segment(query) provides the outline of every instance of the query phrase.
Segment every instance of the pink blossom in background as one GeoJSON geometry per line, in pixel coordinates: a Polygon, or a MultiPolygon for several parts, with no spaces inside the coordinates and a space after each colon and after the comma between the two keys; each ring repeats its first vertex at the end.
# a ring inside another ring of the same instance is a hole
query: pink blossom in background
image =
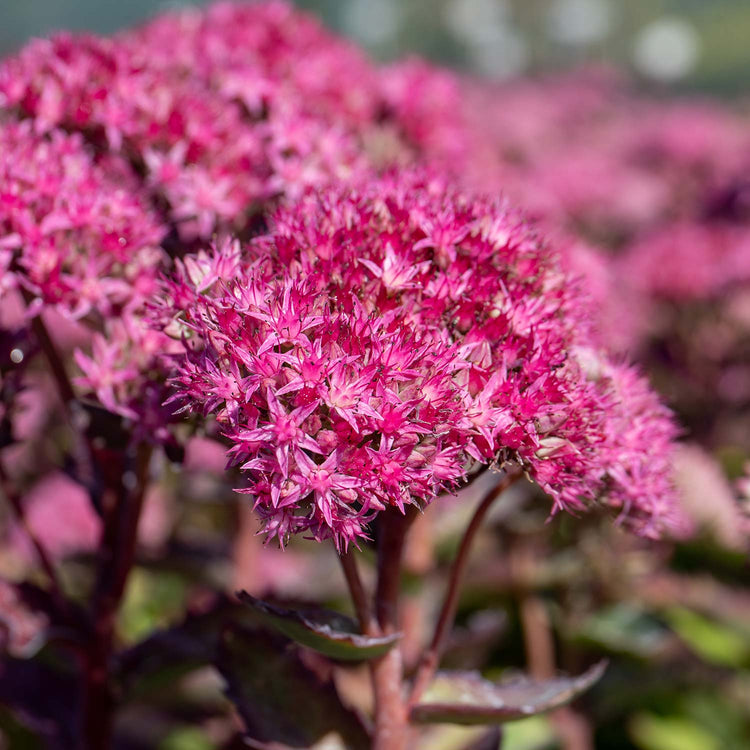
{"type": "Polygon", "coordinates": [[[242,230],[254,211],[276,196],[355,171],[364,160],[355,138],[358,129],[372,121],[379,106],[377,71],[353,45],[330,34],[318,22],[281,2],[250,4],[217,3],[202,11],[192,9],[163,15],[143,27],[109,38],[63,35],[30,43],[0,71],[0,101],[33,118],[38,131],[62,125],[80,131],[147,171],[150,188],[167,206],[181,238],[208,237],[219,228],[242,230]]]}
{"type": "Polygon", "coordinates": [[[632,276],[632,283],[646,293],[661,298],[685,302],[712,298],[726,292],[731,286],[750,284],[750,227],[682,222],[664,225],[632,245],[617,261],[619,273],[632,276]]]}
{"type": "Polygon", "coordinates": [[[174,523],[174,496],[164,484],[153,483],[146,491],[143,508],[138,527],[138,543],[149,550],[158,550],[166,544],[172,531],[174,523]]]}
{"type": "MultiPolygon", "coordinates": [[[[683,507],[699,527],[710,532],[727,547],[741,550],[746,547],[748,523],[737,500],[737,493],[725,475],[721,465],[708,453],[697,444],[685,443],[679,446],[674,456],[675,472],[675,482],[683,500],[683,507]]],[[[739,485],[740,495],[743,488],[739,485]]]]}
{"type": "Polygon", "coordinates": [[[474,145],[464,106],[463,81],[454,73],[415,58],[384,67],[379,73],[387,116],[394,124],[418,160],[461,172],[462,165],[473,156],[470,151],[474,145]]]}
{"type": "Polygon", "coordinates": [[[196,472],[203,471],[217,474],[221,474],[225,470],[227,462],[226,448],[218,441],[207,438],[195,436],[186,443],[185,450],[184,469],[189,472],[196,472]]]}
{"type": "MultiPolygon", "coordinates": [[[[93,508],[86,490],[80,485],[59,471],[47,475],[34,485],[23,500],[26,520],[34,535],[53,558],[62,558],[72,553],[93,551],[97,546],[101,530],[101,522],[93,508]]],[[[10,542],[19,554],[30,563],[36,563],[35,553],[23,529],[16,526],[12,532],[10,542]]]]}
{"type": "Polygon", "coordinates": [[[34,300],[31,306],[46,305],[55,306],[74,319],[91,314],[109,316],[128,306],[146,274],[154,275],[161,259],[159,244],[165,232],[140,190],[136,177],[122,160],[110,157],[96,160],[80,136],[54,131],[44,136],[36,135],[31,121],[0,120],[0,181],[4,187],[0,199],[0,230],[4,247],[15,252],[14,262],[18,268],[14,273],[20,285],[34,300]]]}

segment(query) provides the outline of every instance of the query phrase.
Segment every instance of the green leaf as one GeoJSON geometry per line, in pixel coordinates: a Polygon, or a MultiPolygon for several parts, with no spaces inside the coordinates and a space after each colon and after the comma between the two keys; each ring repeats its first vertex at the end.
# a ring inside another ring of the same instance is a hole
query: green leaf
{"type": "Polygon", "coordinates": [[[603,660],[578,677],[560,677],[544,681],[536,681],[524,676],[496,683],[484,679],[476,672],[439,672],[420,703],[412,708],[410,718],[414,723],[497,724],[530,716],[557,708],[572,700],[599,680],[607,665],[603,660]]]}
{"type": "Polygon", "coordinates": [[[249,737],[262,743],[276,743],[293,748],[309,748],[326,736],[335,733],[343,739],[343,745],[349,750],[364,750],[370,747],[370,739],[358,716],[342,704],[331,681],[308,669],[300,658],[298,649],[285,647],[282,640],[268,633],[252,632],[242,628],[230,628],[223,633],[216,665],[227,684],[227,695],[245,722],[249,737]]]}
{"type": "Polygon", "coordinates": [[[361,634],[355,621],[341,614],[322,609],[298,610],[285,609],[257,599],[244,592],[238,592],[238,598],[253,608],[263,623],[270,626],[296,642],[332,658],[357,661],[373,659],[381,656],[391,649],[401,637],[399,633],[375,637],[361,634]]]}
{"type": "Polygon", "coordinates": [[[168,625],[179,617],[183,611],[187,587],[182,577],[174,573],[166,572],[153,572],[137,567],[131,572],[123,602],[118,614],[118,633],[126,643],[133,644],[147,636],[155,630],[168,625]]]}
{"type": "Polygon", "coordinates": [[[550,719],[543,715],[538,715],[529,718],[509,723],[504,728],[502,750],[539,750],[543,748],[556,747],[556,734],[550,719]]]}
{"type": "Polygon", "coordinates": [[[686,717],[664,717],[648,714],[638,714],[630,724],[630,733],[636,745],[644,750],[719,750],[722,746],[721,741],[698,724],[686,717]]]}
{"type": "Polygon", "coordinates": [[[171,732],[159,745],[159,750],[215,750],[216,744],[209,739],[204,732],[197,728],[191,727],[181,727],[171,732]]]}
{"type": "Polygon", "coordinates": [[[676,607],[669,609],[664,615],[673,629],[689,648],[707,662],[723,666],[736,667],[747,662],[750,657],[750,638],[727,625],[716,622],[686,608],[676,607]]]}

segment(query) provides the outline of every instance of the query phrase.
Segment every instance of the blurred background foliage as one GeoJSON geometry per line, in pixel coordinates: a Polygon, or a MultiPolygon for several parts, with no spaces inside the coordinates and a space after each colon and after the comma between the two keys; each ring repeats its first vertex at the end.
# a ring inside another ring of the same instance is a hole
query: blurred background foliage
{"type": "MultiPolygon", "coordinates": [[[[601,62],[628,68],[645,83],[668,85],[672,88],[732,96],[742,93],[750,66],[750,4],[745,0],[297,0],[298,5],[317,14],[331,27],[362,42],[377,58],[389,59],[415,53],[441,63],[498,78],[591,62],[601,62]]],[[[0,55],[16,49],[30,37],[43,35],[59,28],[84,29],[106,33],[140,21],[160,11],[189,4],[181,1],[128,0],[3,0],[0,24],[0,55]]]]}

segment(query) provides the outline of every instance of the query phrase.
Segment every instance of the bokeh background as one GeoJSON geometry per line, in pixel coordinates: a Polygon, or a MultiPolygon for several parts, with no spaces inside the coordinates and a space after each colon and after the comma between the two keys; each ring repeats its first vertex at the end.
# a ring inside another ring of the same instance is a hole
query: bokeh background
{"type": "MultiPolygon", "coordinates": [[[[413,53],[466,70],[501,78],[521,73],[599,61],[630,69],[644,83],[727,96],[740,95],[750,70],[750,4],[745,0],[298,0],[297,4],[320,15],[329,26],[360,41],[378,58],[389,59],[413,53]]],[[[0,55],[16,49],[28,39],[61,28],[109,32],[144,19],[163,10],[189,4],[185,2],[139,0],[3,0],[0,27],[0,55]]]]}

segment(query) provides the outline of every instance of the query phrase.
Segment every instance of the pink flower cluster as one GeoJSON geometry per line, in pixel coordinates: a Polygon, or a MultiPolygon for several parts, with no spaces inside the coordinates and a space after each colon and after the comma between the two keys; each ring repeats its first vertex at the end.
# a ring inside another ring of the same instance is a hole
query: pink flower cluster
{"type": "Polygon", "coordinates": [[[154,355],[168,343],[163,336],[145,327],[142,321],[143,303],[155,292],[158,275],[163,271],[168,257],[160,245],[167,232],[134,170],[120,155],[97,155],[80,134],[68,134],[55,127],[40,135],[32,120],[0,119],[0,244],[3,254],[0,285],[9,295],[14,288],[23,293],[28,301],[26,315],[30,317],[49,307],[69,318],[82,321],[92,330],[93,358],[79,351],[76,356],[85,376],[79,380],[84,389],[95,392],[101,404],[128,417],[146,416],[143,407],[144,374],[157,365],[154,355]]]}
{"type": "Polygon", "coordinates": [[[667,477],[667,462],[674,429],[667,413],[636,374],[607,360],[590,342],[588,314],[572,278],[562,271],[555,255],[502,201],[476,198],[452,188],[442,179],[415,172],[369,180],[357,189],[335,187],[306,195],[299,203],[275,213],[269,234],[245,245],[230,241],[180,262],[178,276],[167,284],[160,313],[163,326],[185,342],[186,354],[173,381],[186,409],[217,417],[231,446],[231,458],[245,473],[267,533],[284,541],[289,534],[304,531],[319,539],[333,536],[341,546],[367,533],[365,525],[382,509],[426,502],[460,484],[474,465],[519,462],[554,499],[556,509],[579,510],[599,499],[620,511],[641,533],[651,534],[676,521],[674,500],[667,477]],[[644,460],[645,445],[658,460],[644,460]]]}
{"type": "MultiPolygon", "coordinates": [[[[706,169],[727,178],[732,160],[711,151],[712,134],[727,124],[706,113],[696,137],[681,136],[678,116],[664,126],[641,102],[634,109],[609,81],[526,84],[498,89],[413,60],[378,69],[358,50],[286,3],[222,4],[175,12],[111,38],[63,35],[32,43],[0,67],[0,291],[19,286],[32,301],[29,314],[49,306],[91,327],[90,346],[75,354],[79,385],[110,410],[137,421],[140,434],[167,439],[163,355],[187,351],[174,382],[187,409],[217,416],[270,534],[282,539],[299,530],[343,544],[365,534],[368,521],[384,507],[424,502],[459,485],[474,465],[519,461],[555,499],[555,507],[576,510],[601,499],[647,535],[677,521],[665,464],[675,429],[637,374],[608,362],[598,343],[613,338],[631,298],[612,294],[621,267],[588,247],[592,236],[622,250],[656,230],[681,188],[696,201],[706,169]],[[523,198],[556,246],[554,254],[501,200],[489,201],[447,186],[449,181],[523,198]],[[421,171],[377,177],[374,169],[411,163],[434,166],[442,179],[421,171]],[[163,274],[166,291],[153,325],[144,311],[163,274]],[[212,253],[193,252],[215,234],[249,241],[220,240],[212,253]],[[609,312],[594,321],[586,297],[609,312]],[[277,205],[268,236],[256,237],[277,205]],[[660,458],[644,462],[644,443],[660,458]]],[[[727,251],[716,278],[735,278],[745,256],[727,251]]]]}
{"type": "Polygon", "coordinates": [[[306,186],[334,178],[343,179],[366,163],[357,132],[373,123],[379,105],[377,72],[355,47],[333,36],[314,21],[281,1],[261,4],[216,3],[205,11],[191,10],[165,14],[144,27],[109,38],[63,34],[29,44],[0,69],[0,103],[34,119],[37,131],[61,126],[79,131],[111,152],[124,155],[144,172],[151,191],[163,202],[182,239],[209,237],[216,228],[242,230],[265,203],[279,194],[295,196],[306,186]]]}
{"type": "Polygon", "coordinates": [[[7,286],[16,280],[33,300],[32,307],[53,306],[75,319],[91,315],[109,319],[153,293],[156,274],[164,256],[160,246],[165,230],[149,203],[128,164],[116,156],[95,157],[78,134],[69,135],[57,129],[40,136],[35,131],[33,121],[0,120],[0,245],[5,253],[5,273],[13,276],[0,283],[7,286]]]}
{"type": "Polygon", "coordinates": [[[711,298],[721,293],[729,283],[745,283],[750,272],[750,255],[745,251],[750,234],[746,216],[735,215],[750,162],[750,144],[746,122],[729,108],[702,101],[660,102],[636,95],[611,75],[591,73],[512,83],[492,89],[481,83],[466,87],[465,110],[475,116],[469,127],[474,136],[470,162],[471,179],[486,189],[501,188],[544,221],[617,253],[613,273],[644,294],[677,299],[711,298]]]}

